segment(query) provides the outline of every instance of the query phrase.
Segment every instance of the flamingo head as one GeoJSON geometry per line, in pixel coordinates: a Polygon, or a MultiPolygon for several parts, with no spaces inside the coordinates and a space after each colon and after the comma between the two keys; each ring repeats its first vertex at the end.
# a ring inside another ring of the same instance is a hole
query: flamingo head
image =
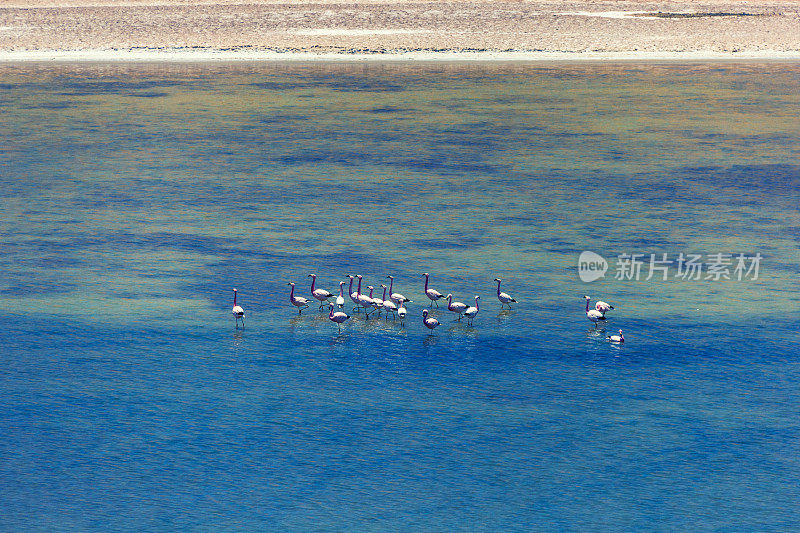
{"type": "Polygon", "coordinates": [[[583,297],[587,300],[590,300],[591,299],[590,296],[585,296],[583,297]]]}
{"type": "Polygon", "coordinates": [[[387,287],[385,284],[381,284],[380,287],[384,288],[388,288],[387,287]]]}
{"type": "Polygon", "coordinates": [[[496,278],[493,280],[499,283],[502,281],[500,278],[496,278]]]}
{"type": "Polygon", "coordinates": [[[622,335],[622,331],[620,328],[619,333],[621,337],[622,335]]]}
{"type": "Polygon", "coordinates": [[[357,278],[361,280],[362,278],[363,280],[363,276],[361,275],[356,275],[357,278]]]}
{"type": "Polygon", "coordinates": [[[446,298],[449,302],[452,298],[452,294],[448,294],[446,297],[446,298]]]}
{"type": "Polygon", "coordinates": [[[609,306],[610,309],[614,309],[614,306],[610,305],[609,306]]]}
{"type": "Polygon", "coordinates": [[[388,279],[394,279],[394,277],[390,275],[391,276],[387,276],[388,279]]]}
{"type": "Polygon", "coordinates": [[[233,288],[233,292],[238,292],[236,288],[233,288]]]}
{"type": "Polygon", "coordinates": [[[314,278],[317,276],[314,274],[310,274],[306,277],[310,277],[314,278]]]}
{"type": "Polygon", "coordinates": [[[422,275],[423,277],[427,277],[430,275],[427,273],[423,273],[422,275]]]}
{"type": "Polygon", "coordinates": [[[372,286],[367,286],[367,288],[372,290],[373,289],[375,288],[372,286]]]}
{"type": "Polygon", "coordinates": [[[427,318],[427,317],[429,313],[428,309],[424,309],[422,312],[422,314],[423,318],[427,318]]]}
{"type": "Polygon", "coordinates": [[[479,295],[476,295],[475,298],[477,300],[481,298],[479,295]]]}
{"type": "Polygon", "coordinates": [[[343,281],[342,281],[338,284],[341,286],[345,285],[347,283],[343,281]]]}
{"type": "Polygon", "coordinates": [[[295,284],[291,282],[290,282],[286,285],[292,286],[296,285],[295,284]]]}

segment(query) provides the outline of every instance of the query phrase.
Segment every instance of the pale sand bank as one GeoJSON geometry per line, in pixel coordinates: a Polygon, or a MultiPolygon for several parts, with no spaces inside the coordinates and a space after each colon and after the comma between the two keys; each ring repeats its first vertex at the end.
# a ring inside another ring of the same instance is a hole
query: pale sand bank
{"type": "Polygon", "coordinates": [[[200,61],[223,60],[559,60],[800,60],[800,1],[755,2],[715,0],[653,2],[601,0],[569,1],[539,0],[522,1],[484,0],[443,2],[416,0],[376,0],[345,2],[329,0],[9,0],[0,4],[0,61],[200,61]]]}

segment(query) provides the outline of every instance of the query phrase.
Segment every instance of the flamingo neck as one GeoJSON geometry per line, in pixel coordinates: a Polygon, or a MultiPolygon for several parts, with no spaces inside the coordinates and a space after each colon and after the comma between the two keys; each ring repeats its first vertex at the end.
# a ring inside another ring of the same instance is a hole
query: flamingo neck
{"type": "Polygon", "coordinates": [[[475,304],[476,310],[479,310],[479,299],[477,298],[475,298],[475,304]]]}
{"type": "Polygon", "coordinates": [[[373,298],[374,287],[370,289],[369,297],[372,298],[373,298]]]}
{"type": "Polygon", "coordinates": [[[498,297],[501,291],[500,290],[500,286],[501,282],[500,281],[496,282],[498,283],[497,288],[497,293],[498,297]]]}
{"type": "Polygon", "coordinates": [[[386,295],[387,289],[384,285],[383,290],[383,294],[382,299],[385,300],[386,300],[386,295]]]}
{"type": "Polygon", "coordinates": [[[390,280],[390,285],[389,290],[390,296],[393,292],[393,278],[389,278],[390,280]]]}
{"type": "Polygon", "coordinates": [[[590,311],[589,310],[589,306],[590,300],[588,299],[586,299],[586,312],[590,311]]]}
{"type": "Polygon", "coordinates": [[[354,279],[355,278],[350,277],[350,281],[348,293],[351,294],[352,292],[352,287],[354,279]]]}
{"type": "Polygon", "coordinates": [[[425,278],[425,291],[427,294],[428,288],[428,282],[429,276],[426,275],[425,278]]]}
{"type": "Polygon", "coordinates": [[[340,285],[340,291],[339,296],[342,297],[343,297],[343,290],[344,282],[341,282],[340,285]]]}
{"type": "Polygon", "coordinates": [[[234,291],[234,306],[238,305],[237,304],[237,293],[238,292],[234,291]]]}
{"type": "Polygon", "coordinates": [[[333,305],[329,306],[329,318],[333,318],[333,305]]]}
{"type": "Polygon", "coordinates": [[[361,286],[362,278],[359,278],[358,284],[357,293],[360,297],[361,294],[361,286]]]}
{"type": "Polygon", "coordinates": [[[315,276],[312,276],[311,292],[314,292],[315,288],[315,284],[316,278],[315,276]]]}

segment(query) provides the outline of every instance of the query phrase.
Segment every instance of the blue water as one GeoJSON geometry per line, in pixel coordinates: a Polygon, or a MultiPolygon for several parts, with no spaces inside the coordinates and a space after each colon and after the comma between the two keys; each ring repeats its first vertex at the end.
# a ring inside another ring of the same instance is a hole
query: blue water
{"type": "Polygon", "coordinates": [[[7,531],[609,530],[787,531],[800,529],[799,419],[800,217],[800,67],[796,64],[278,64],[195,65],[9,64],[0,66],[0,435],[0,528],[7,531]],[[397,289],[413,299],[406,324],[355,315],[340,332],[315,306],[299,315],[288,301],[289,280],[307,297],[310,272],[330,291],[351,272],[377,287],[394,274],[397,289]],[[762,254],[758,279],[698,280],[615,279],[614,258],[624,253],[762,254]],[[471,328],[439,308],[440,327],[431,335],[421,324],[422,272],[430,272],[432,287],[466,302],[481,294],[482,310],[471,328]],[[587,284],[578,279],[577,259],[584,249],[601,254],[612,264],[605,278],[587,284]],[[584,294],[615,304],[608,324],[595,329],[584,315],[584,294]],[[236,328],[230,311],[233,286],[247,312],[245,329],[236,328]],[[520,303],[500,312],[493,278],[520,303]],[[622,327],[625,345],[604,340],[622,327]]]}

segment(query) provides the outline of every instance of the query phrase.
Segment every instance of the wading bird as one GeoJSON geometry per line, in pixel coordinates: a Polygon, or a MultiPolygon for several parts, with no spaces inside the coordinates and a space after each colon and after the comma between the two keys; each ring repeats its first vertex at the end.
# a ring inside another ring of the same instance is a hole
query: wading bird
{"type": "Polygon", "coordinates": [[[292,286],[289,298],[292,305],[296,306],[299,310],[299,314],[301,314],[303,309],[309,308],[308,307],[309,300],[304,297],[294,296],[295,283],[289,282],[288,285],[292,286]]]}
{"type": "Polygon", "coordinates": [[[403,295],[399,293],[394,293],[392,289],[393,289],[393,284],[394,276],[387,276],[388,279],[390,279],[390,283],[389,290],[390,298],[397,306],[404,302],[412,302],[403,295]]]}
{"type": "Polygon", "coordinates": [[[506,293],[500,291],[500,285],[502,280],[500,278],[496,278],[493,280],[497,282],[497,297],[501,304],[501,309],[504,305],[508,305],[508,308],[511,309],[510,302],[517,303],[517,301],[506,293]]]}
{"type": "Polygon", "coordinates": [[[235,318],[236,326],[238,330],[238,324],[240,318],[244,329],[244,323],[245,313],[243,308],[237,304],[237,292],[238,292],[236,288],[233,289],[234,297],[233,306],[231,311],[235,318]]]}
{"type": "Polygon", "coordinates": [[[310,274],[307,276],[312,278],[311,290],[312,296],[320,302],[319,310],[322,310],[325,303],[327,303],[328,299],[334,296],[333,294],[328,291],[324,289],[315,289],[316,274],[310,274]]]}
{"type": "Polygon", "coordinates": [[[610,310],[612,310],[615,308],[613,306],[603,301],[597,301],[595,305],[595,309],[600,312],[605,316],[605,313],[610,310]]]}
{"type": "Polygon", "coordinates": [[[425,282],[424,291],[426,295],[431,301],[431,303],[436,305],[438,307],[436,300],[441,299],[445,296],[433,289],[428,289],[429,281],[429,274],[424,272],[425,282]]]}
{"type": "Polygon", "coordinates": [[[340,289],[338,297],[337,297],[335,302],[337,306],[339,309],[343,308],[345,300],[344,297],[343,292],[343,288],[346,283],[342,280],[339,284],[340,289]]]}
{"type": "Polygon", "coordinates": [[[472,326],[472,321],[479,312],[479,302],[480,296],[476,295],[475,298],[475,305],[468,307],[464,312],[464,316],[468,317],[468,324],[472,326]]]}
{"type": "Polygon", "coordinates": [[[597,326],[597,322],[606,320],[603,314],[599,311],[595,309],[589,309],[590,297],[588,296],[583,296],[586,300],[586,307],[585,309],[587,318],[595,324],[595,328],[597,326]]]}
{"type": "Polygon", "coordinates": [[[334,303],[329,302],[329,314],[328,318],[333,322],[337,323],[339,332],[341,332],[341,324],[350,318],[347,314],[341,311],[334,312],[334,303]]]}
{"type": "Polygon", "coordinates": [[[452,294],[447,294],[448,307],[447,305],[448,310],[454,313],[458,314],[458,321],[460,321],[464,312],[465,312],[468,306],[466,304],[457,301],[455,302],[452,301],[452,294]]]}
{"type": "Polygon", "coordinates": [[[405,302],[401,302],[397,311],[397,314],[400,319],[400,322],[401,326],[404,326],[404,318],[406,317],[407,311],[407,310],[405,306],[405,302]]]}
{"type": "Polygon", "coordinates": [[[433,330],[440,325],[439,321],[435,318],[429,317],[429,313],[428,309],[424,309],[422,312],[423,319],[423,323],[429,330],[433,330]]]}
{"type": "Polygon", "coordinates": [[[613,343],[624,343],[625,340],[621,328],[619,331],[619,335],[613,335],[607,336],[607,339],[613,343]]]}
{"type": "Polygon", "coordinates": [[[397,308],[396,304],[390,299],[386,299],[387,287],[385,284],[381,284],[381,287],[384,289],[383,294],[382,306],[386,313],[385,317],[389,318],[388,317],[391,312],[394,320],[397,308]]]}

